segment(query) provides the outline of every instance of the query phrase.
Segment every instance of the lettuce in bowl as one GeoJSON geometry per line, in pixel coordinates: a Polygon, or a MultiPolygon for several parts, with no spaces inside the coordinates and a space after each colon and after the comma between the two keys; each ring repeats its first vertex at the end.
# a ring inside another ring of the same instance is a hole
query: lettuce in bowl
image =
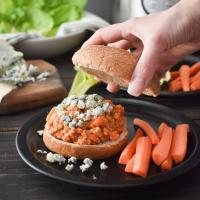
{"type": "Polygon", "coordinates": [[[63,22],[67,22],[71,21],[78,20],[82,17],[83,11],[87,3],[87,0],[0,0],[0,33],[5,33],[28,32],[35,32],[45,36],[54,36],[56,33],[59,27],[63,22]]]}

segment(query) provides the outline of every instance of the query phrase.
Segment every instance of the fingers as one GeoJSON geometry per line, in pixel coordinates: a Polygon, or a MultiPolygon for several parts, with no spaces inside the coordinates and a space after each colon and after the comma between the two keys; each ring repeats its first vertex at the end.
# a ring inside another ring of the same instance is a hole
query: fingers
{"type": "Polygon", "coordinates": [[[112,84],[108,84],[106,89],[110,92],[113,93],[115,93],[119,91],[119,87],[116,85],[112,84]]]}
{"type": "Polygon", "coordinates": [[[106,27],[100,29],[95,32],[83,45],[84,46],[95,44],[98,45],[104,45],[106,44],[115,42],[120,40],[123,39],[122,33],[124,25],[122,24],[124,23],[120,23],[118,24],[110,25],[106,27]]]}
{"type": "Polygon", "coordinates": [[[127,50],[131,48],[132,47],[130,42],[126,40],[122,40],[112,43],[108,44],[108,46],[115,47],[115,48],[119,48],[127,50]]]}
{"type": "Polygon", "coordinates": [[[139,96],[145,89],[148,86],[152,79],[157,67],[157,58],[156,60],[157,55],[156,48],[154,48],[152,44],[148,44],[150,45],[145,45],[144,49],[132,76],[128,89],[128,93],[134,96],[139,96]]]}
{"type": "MultiPolygon", "coordinates": [[[[107,46],[110,46],[123,49],[127,50],[131,48],[131,45],[129,41],[125,40],[122,40],[118,41],[114,43],[111,43],[107,46]]],[[[119,89],[119,86],[115,85],[110,83],[111,84],[108,84],[106,89],[111,93],[115,93],[119,91],[120,87],[119,89]]]]}

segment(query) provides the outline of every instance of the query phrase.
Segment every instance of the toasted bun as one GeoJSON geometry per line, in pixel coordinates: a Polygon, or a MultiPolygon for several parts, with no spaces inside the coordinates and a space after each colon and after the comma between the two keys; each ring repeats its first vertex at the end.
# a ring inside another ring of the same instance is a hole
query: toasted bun
{"type": "MultiPolygon", "coordinates": [[[[82,70],[99,78],[103,81],[107,83],[112,83],[119,86],[127,88],[129,83],[131,79],[132,74],[139,58],[139,57],[134,54],[122,49],[99,45],[91,45],[84,47],[79,50],[74,54],[72,58],[73,64],[81,68],[82,70]]],[[[143,93],[150,96],[158,96],[160,93],[160,82],[158,78],[154,76],[151,82],[148,86],[143,93]]]]}
{"type": "Polygon", "coordinates": [[[89,158],[94,159],[102,159],[110,157],[116,154],[122,150],[127,143],[128,139],[128,132],[126,126],[123,131],[120,135],[118,139],[114,141],[96,145],[82,145],[65,142],[61,140],[57,139],[50,134],[48,132],[44,131],[43,136],[43,140],[45,145],[48,149],[52,151],[63,155],[64,156],[69,157],[74,156],[78,158],[79,159],[89,158]]]}

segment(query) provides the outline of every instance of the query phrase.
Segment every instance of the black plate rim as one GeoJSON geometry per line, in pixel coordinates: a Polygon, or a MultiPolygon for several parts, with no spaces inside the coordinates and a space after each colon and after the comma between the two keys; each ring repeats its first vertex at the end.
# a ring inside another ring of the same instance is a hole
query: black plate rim
{"type": "MultiPolygon", "coordinates": [[[[196,90],[198,91],[194,91],[184,92],[185,91],[179,92],[173,92],[161,91],[161,94],[157,97],[177,97],[175,98],[180,97],[184,97],[188,96],[191,97],[195,96],[200,95],[200,90],[196,90]]],[[[147,95],[142,95],[143,97],[147,95]]]]}
{"type": "MultiPolygon", "coordinates": [[[[200,95],[200,90],[195,91],[184,92],[184,91],[179,92],[175,92],[161,91],[159,96],[156,97],[157,98],[174,98],[189,97],[197,97],[195,96],[200,95]]],[[[136,98],[141,99],[145,99],[149,98],[151,99],[155,99],[155,97],[151,96],[146,95],[142,94],[142,95],[136,98]]],[[[126,88],[120,88],[120,90],[125,91],[128,89],[126,88]]]]}
{"type": "MultiPolygon", "coordinates": [[[[22,127],[18,132],[16,136],[16,140],[15,141],[17,150],[20,156],[24,161],[28,165],[32,168],[40,173],[52,178],[63,181],[65,182],[83,186],[99,188],[120,188],[141,187],[152,185],[158,183],[157,177],[147,177],[146,182],[140,181],[136,183],[132,183],[130,180],[125,183],[121,184],[101,184],[93,182],[83,182],[62,177],[63,173],[55,172],[51,169],[41,163],[36,159],[33,156],[29,151],[26,143],[26,131],[30,126],[30,122],[32,125],[32,121],[42,117],[48,112],[50,108],[46,108],[41,111],[29,119],[22,127]],[[21,146],[27,147],[25,150],[21,146]],[[23,145],[20,145],[22,141],[23,141],[23,145]]],[[[196,141],[197,139],[197,144],[194,150],[187,160],[177,166],[182,169],[178,171],[176,166],[171,170],[163,173],[159,175],[160,178],[159,183],[168,181],[173,178],[175,178],[181,175],[190,170],[200,163],[200,135],[195,133],[196,141]],[[190,164],[189,170],[185,163],[186,161],[190,164]]],[[[147,102],[140,100],[126,99],[120,98],[118,99],[113,99],[113,103],[114,102],[121,104],[132,104],[134,103],[146,106],[150,106],[154,109],[160,110],[161,109],[168,113],[174,112],[175,110],[165,106],[161,105],[155,103],[147,102]]],[[[183,121],[187,121],[190,125],[191,123],[193,128],[196,132],[200,131],[200,127],[193,121],[181,113],[176,110],[176,115],[180,117],[183,121]]]]}

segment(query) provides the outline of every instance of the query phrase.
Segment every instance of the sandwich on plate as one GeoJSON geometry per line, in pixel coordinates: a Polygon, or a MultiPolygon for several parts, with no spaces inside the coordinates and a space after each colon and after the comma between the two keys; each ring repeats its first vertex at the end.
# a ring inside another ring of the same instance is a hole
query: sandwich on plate
{"type": "Polygon", "coordinates": [[[115,105],[111,100],[107,100],[96,94],[89,95],[82,95],[78,97],[70,96],[64,99],[60,104],[55,107],[53,107],[47,116],[43,136],[44,145],[51,151],[64,155],[63,156],[69,157],[73,156],[79,159],[89,158],[94,159],[103,159],[114,155],[121,151],[127,143],[128,139],[128,134],[126,120],[124,114],[124,108],[120,105],[115,105]]]}

